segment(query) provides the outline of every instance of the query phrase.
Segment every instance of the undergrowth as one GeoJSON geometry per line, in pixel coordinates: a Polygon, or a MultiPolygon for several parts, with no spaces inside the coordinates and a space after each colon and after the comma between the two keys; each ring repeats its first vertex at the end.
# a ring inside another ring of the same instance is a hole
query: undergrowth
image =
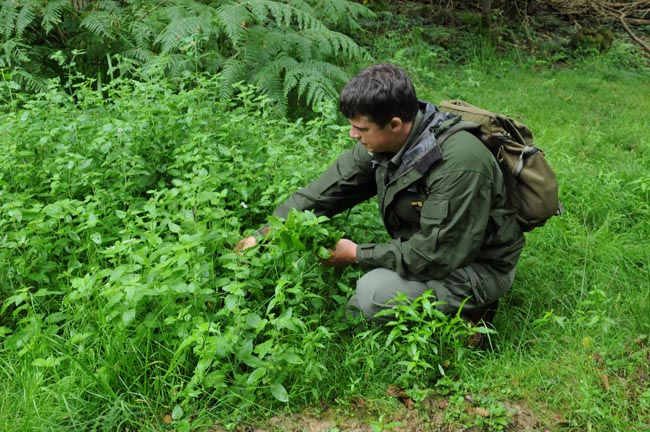
{"type": "Polygon", "coordinates": [[[291,122],[269,116],[266,100],[255,95],[252,89],[241,85],[237,99],[223,101],[217,98],[221,78],[199,79],[189,89],[174,89],[165,81],[117,81],[112,84],[110,101],[89,87],[78,89],[75,100],[55,88],[26,102],[23,108],[4,112],[0,134],[5,145],[1,158],[0,271],[3,393],[1,430],[108,430],[171,427],[184,430],[218,419],[231,426],[284,407],[363,395],[368,386],[358,377],[376,374],[386,363],[397,362],[384,380],[432,382],[443,373],[452,373],[462,352],[462,333],[469,331],[459,321],[436,315],[417,321],[426,339],[407,350],[406,342],[417,333],[388,333],[379,328],[356,332],[361,323],[345,315],[346,305],[354,285],[353,275],[324,269],[319,260],[344,232],[311,213],[292,212],[286,221],[271,218],[272,234],[258,246],[239,254],[232,250],[237,240],[264,222],[282,197],[304,184],[350,143],[341,127],[334,127],[336,115],[331,105],[311,119],[291,122]],[[444,350],[421,351],[440,334],[444,350]]]}
{"type": "MultiPolygon", "coordinates": [[[[89,81],[78,82],[74,99],[54,84],[36,97],[26,98],[5,82],[10,99],[1,112],[0,197],[0,390],[0,430],[201,430],[215,423],[230,431],[265,418],[327,403],[349,409],[354,401],[391,399],[386,390],[397,385],[419,409],[430,396],[446,398],[445,422],[490,431],[510,430],[517,414],[509,402],[521,401],[538,415],[537,426],[577,431],[640,431],[648,429],[650,255],[644,245],[650,233],[650,144],[648,140],[648,67],[627,44],[617,44],[611,52],[560,68],[509,57],[477,56],[461,67],[440,62],[443,51],[416,52],[409,46],[378,53],[377,59],[401,64],[412,74],[420,96],[433,102],[457,97],[528,123],[557,173],[565,214],[529,234],[514,286],[501,302],[487,353],[464,348],[469,329],[458,318],[439,315],[430,296],[397,308],[392,325],[378,328],[346,315],[346,305],[360,271],[325,269],[317,258],[341,236],[380,241],[386,237],[373,202],[328,220],[309,213],[291,213],[286,221],[270,218],[273,230],[257,247],[235,254],[234,244],[267,221],[275,205],[319,174],[351,142],[333,104],[323,104],[307,118],[290,121],[274,116],[268,101],[250,86],[238,85],[233,99],[220,99],[221,77],[194,77],[186,88],[163,80],[115,80],[99,94],[89,81]]],[[[378,430],[387,423],[381,412],[371,423],[378,430]]],[[[392,35],[385,43],[399,45],[399,39],[392,35]]]]}

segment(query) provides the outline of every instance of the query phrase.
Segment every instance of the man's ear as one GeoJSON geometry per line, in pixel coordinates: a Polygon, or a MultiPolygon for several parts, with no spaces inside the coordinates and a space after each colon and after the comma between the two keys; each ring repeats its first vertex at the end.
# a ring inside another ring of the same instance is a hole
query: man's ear
{"type": "Polygon", "coordinates": [[[397,117],[393,117],[390,121],[389,123],[392,131],[396,133],[400,131],[404,123],[403,122],[401,118],[397,117]]]}

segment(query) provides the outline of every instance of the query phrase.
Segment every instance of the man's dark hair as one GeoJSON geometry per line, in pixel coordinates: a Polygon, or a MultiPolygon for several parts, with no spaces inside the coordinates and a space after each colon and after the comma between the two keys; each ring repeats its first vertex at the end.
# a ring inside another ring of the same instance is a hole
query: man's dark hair
{"type": "Polygon", "coordinates": [[[386,126],[393,117],[398,117],[405,122],[411,121],[416,117],[418,109],[418,102],[413,83],[404,70],[392,64],[377,64],[364,69],[351,79],[344,87],[340,95],[339,102],[340,111],[349,119],[359,116],[366,116],[372,121],[382,127],[386,126]]]}

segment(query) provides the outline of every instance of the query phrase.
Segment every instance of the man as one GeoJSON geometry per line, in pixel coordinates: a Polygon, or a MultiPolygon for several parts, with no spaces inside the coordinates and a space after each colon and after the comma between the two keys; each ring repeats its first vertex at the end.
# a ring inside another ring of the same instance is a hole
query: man
{"type": "MultiPolygon", "coordinates": [[[[464,315],[476,323],[512,285],[516,265],[524,244],[524,238],[513,212],[508,207],[503,177],[495,158],[485,146],[469,132],[461,130],[452,134],[439,146],[436,138],[460,121],[459,117],[439,111],[434,105],[418,100],[412,81],[402,69],[390,64],[379,64],[364,69],[346,84],[340,95],[339,107],[350,123],[350,137],[359,141],[353,148],[345,152],[317,179],[305,188],[296,192],[273,212],[275,216],[286,217],[290,209],[312,210],[319,215],[332,216],[377,195],[381,215],[392,240],[386,244],[356,243],[349,239],[340,239],[325,264],[338,267],[357,263],[367,273],[357,281],[356,293],[349,301],[350,309],[360,311],[370,320],[381,321],[374,314],[395,304],[390,302],[401,292],[411,300],[432,289],[438,300],[445,303],[439,307],[443,313],[453,314],[462,306],[464,315]]],[[[236,248],[243,249],[256,244],[255,236],[241,240],[236,248]]]]}

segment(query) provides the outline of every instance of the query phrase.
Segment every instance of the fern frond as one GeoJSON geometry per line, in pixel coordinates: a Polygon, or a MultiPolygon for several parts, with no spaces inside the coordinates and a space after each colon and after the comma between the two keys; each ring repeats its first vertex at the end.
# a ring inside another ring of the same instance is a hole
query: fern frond
{"type": "Polygon", "coordinates": [[[313,45],[313,41],[297,33],[290,29],[272,30],[266,29],[263,38],[266,50],[270,52],[272,57],[277,52],[283,52],[292,57],[295,57],[301,60],[308,60],[313,58],[316,49],[313,45]]]}
{"type": "Polygon", "coordinates": [[[199,1],[193,0],[174,0],[174,4],[176,7],[183,8],[186,14],[193,15],[213,15],[215,10],[214,6],[209,4],[205,4],[199,1]]]}
{"type": "Polygon", "coordinates": [[[159,77],[163,75],[172,76],[177,76],[184,70],[186,70],[187,57],[180,54],[167,54],[154,56],[149,61],[143,64],[140,70],[143,76],[154,76],[159,77]]]}
{"type": "Polygon", "coordinates": [[[178,48],[180,42],[191,37],[195,37],[201,33],[203,28],[208,28],[210,25],[210,21],[204,16],[193,16],[176,19],[171,21],[161,34],[159,34],[155,41],[156,44],[160,44],[162,53],[168,53],[173,51],[178,48]]]}
{"type": "Polygon", "coordinates": [[[148,50],[139,47],[134,49],[127,50],[122,52],[121,55],[126,58],[130,58],[136,60],[141,63],[146,63],[151,61],[155,57],[154,53],[148,50]]]}
{"type": "Polygon", "coordinates": [[[15,33],[18,38],[22,38],[25,31],[27,27],[31,25],[35,21],[37,9],[36,6],[30,3],[26,3],[20,10],[16,16],[15,27],[15,33]]]}
{"type": "Polygon", "coordinates": [[[141,21],[133,21],[129,27],[128,32],[136,47],[142,49],[149,49],[153,43],[154,37],[154,32],[150,25],[141,21]]]}
{"type": "Polygon", "coordinates": [[[29,73],[21,69],[17,69],[13,72],[12,76],[15,81],[19,83],[22,88],[26,89],[31,92],[43,92],[47,91],[47,83],[41,78],[36,77],[29,73]]]}
{"type": "MultiPolygon", "coordinates": [[[[358,2],[343,0],[330,0],[326,1],[316,0],[305,0],[309,3],[314,4],[313,11],[313,15],[327,26],[349,31],[361,28],[358,22],[359,19],[373,19],[377,15],[370,9],[358,2]]],[[[303,3],[303,0],[290,0],[289,3],[303,3]]]]}
{"type": "Polygon", "coordinates": [[[113,0],[100,0],[92,2],[94,10],[99,10],[103,11],[119,16],[124,12],[124,8],[117,2],[113,0]]]}
{"type": "Polygon", "coordinates": [[[246,3],[258,23],[263,24],[267,23],[270,19],[275,20],[276,26],[286,27],[290,26],[294,15],[294,9],[289,5],[274,1],[251,1],[246,3]]]}
{"type": "Polygon", "coordinates": [[[63,22],[63,13],[65,10],[70,8],[70,0],[53,0],[46,3],[43,13],[42,25],[47,35],[59,24],[63,22]]]}
{"type": "Polygon", "coordinates": [[[187,56],[180,54],[171,53],[160,57],[167,58],[166,67],[165,71],[167,76],[171,76],[173,77],[178,76],[189,68],[188,64],[189,60],[187,56]]]}
{"type": "Polygon", "coordinates": [[[247,64],[235,58],[232,58],[226,61],[221,71],[221,75],[223,79],[223,84],[219,92],[219,96],[223,98],[231,98],[234,93],[234,85],[239,82],[245,81],[247,77],[247,64]]]}
{"type": "Polygon", "coordinates": [[[90,31],[93,35],[110,39],[113,37],[113,16],[108,12],[100,10],[92,10],[81,21],[80,25],[90,31]]]}
{"type": "Polygon", "coordinates": [[[343,83],[347,78],[347,74],[339,68],[329,63],[320,61],[309,61],[300,63],[293,68],[287,71],[285,79],[285,89],[292,90],[297,86],[296,90],[298,97],[304,98],[307,104],[312,106],[317,105],[326,100],[336,99],[338,95],[336,85],[343,83]]]}
{"type": "MultiPolygon", "coordinates": [[[[297,28],[301,30],[306,29],[321,30],[325,28],[324,24],[318,19],[312,15],[311,11],[307,12],[298,8],[292,6],[288,4],[286,5],[282,4],[283,8],[277,8],[273,7],[269,8],[276,18],[276,24],[281,25],[290,26],[294,20],[295,21],[297,28]],[[288,8],[291,14],[290,19],[286,19],[287,11],[284,11],[284,7],[288,8]]],[[[268,3],[279,4],[273,1],[263,0],[268,3]]]]}
{"type": "Polygon", "coordinates": [[[7,40],[3,43],[0,46],[4,54],[0,58],[0,66],[5,67],[14,65],[18,63],[28,62],[30,59],[28,55],[30,47],[16,39],[12,38],[7,40]]]}
{"type": "Polygon", "coordinates": [[[330,57],[338,58],[343,57],[350,59],[355,58],[363,58],[366,52],[356,42],[346,35],[328,30],[324,31],[312,31],[308,30],[303,32],[304,37],[308,38],[313,41],[313,45],[319,49],[320,55],[325,58],[330,57]]]}
{"type": "Polygon", "coordinates": [[[279,68],[276,73],[272,73],[269,69],[273,67],[272,64],[268,64],[269,68],[265,68],[252,76],[248,81],[252,83],[261,93],[268,97],[273,104],[277,112],[282,115],[286,113],[288,104],[288,101],[283,89],[283,82],[282,78],[277,72],[283,68],[279,68]]]}
{"type": "Polygon", "coordinates": [[[216,14],[217,19],[231,43],[236,46],[244,35],[247,27],[253,20],[253,16],[243,3],[237,3],[235,4],[227,4],[222,6],[217,9],[216,14]]]}
{"type": "Polygon", "coordinates": [[[3,30],[4,39],[9,39],[13,34],[15,27],[16,20],[19,12],[18,4],[14,2],[7,1],[3,1],[0,7],[0,25],[3,30]]]}
{"type": "MultiPolygon", "coordinates": [[[[296,9],[309,14],[313,16],[317,17],[318,15],[314,9],[309,3],[308,1],[304,0],[287,0],[286,3],[296,9]]],[[[317,3],[317,8],[322,7],[323,1],[317,3]]]]}

